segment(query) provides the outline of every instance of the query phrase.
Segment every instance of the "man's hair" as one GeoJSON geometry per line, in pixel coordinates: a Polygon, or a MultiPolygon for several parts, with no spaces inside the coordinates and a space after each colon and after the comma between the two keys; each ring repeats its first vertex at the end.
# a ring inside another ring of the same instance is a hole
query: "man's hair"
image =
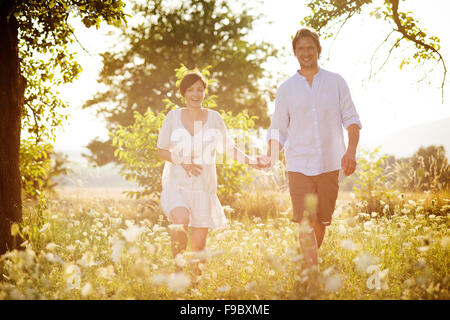
{"type": "Polygon", "coordinates": [[[202,74],[196,71],[192,71],[192,72],[187,73],[182,79],[179,86],[180,92],[184,98],[186,90],[199,80],[202,82],[204,89],[208,88],[207,87],[207,83],[202,74]]]}
{"type": "Polygon", "coordinates": [[[316,31],[313,30],[308,28],[302,28],[297,31],[292,41],[292,47],[295,53],[295,47],[297,40],[304,37],[308,37],[312,39],[316,45],[318,52],[318,54],[319,58],[322,50],[322,46],[321,48],[319,37],[316,31]]]}

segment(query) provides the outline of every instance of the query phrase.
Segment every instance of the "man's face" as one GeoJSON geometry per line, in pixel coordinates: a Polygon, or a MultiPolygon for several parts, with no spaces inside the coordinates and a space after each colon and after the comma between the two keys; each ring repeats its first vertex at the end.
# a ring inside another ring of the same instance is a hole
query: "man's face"
{"type": "Polygon", "coordinates": [[[309,37],[302,37],[296,41],[294,53],[299,62],[302,69],[315,68],[318,66],[318,62],[319,56],[318,49],[313,39],[309,37]]]}

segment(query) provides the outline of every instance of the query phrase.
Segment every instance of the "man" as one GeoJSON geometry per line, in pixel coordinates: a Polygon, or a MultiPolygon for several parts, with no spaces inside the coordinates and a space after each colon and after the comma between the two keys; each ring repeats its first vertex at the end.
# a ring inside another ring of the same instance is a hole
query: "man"
{"type": "Polygon", "coordinates": [[[284,146],[287,166],[290,193],[293,210],[293,221],[300,223],[299,238],[306,267],[310,270],[318,270],[318,251],[324,238],[326,226],[330,225],[338,193],[338,182],[339,172],[341,168],[346,176],[352,174],[356,167],[356,152],[361,124],[345,80],[338,74],[327,71],[317,65],[322,50],[317,32],[304,28],[297,31],[292,43],[294,53],[301,68],[278,88],[275,103],[275,109],[267,136],[268,144],[268,155],[259,157],[258,162],[266,167],[270,167],[277,161],[279,152],[284,146]],[[342,126],[348,130],[348,146],[345,150],[342,126]]]}

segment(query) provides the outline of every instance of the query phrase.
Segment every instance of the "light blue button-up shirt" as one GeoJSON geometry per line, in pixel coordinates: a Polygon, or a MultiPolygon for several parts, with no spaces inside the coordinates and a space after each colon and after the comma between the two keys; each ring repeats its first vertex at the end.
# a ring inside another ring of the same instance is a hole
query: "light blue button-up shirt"
{"type": "Polygon", "coordinates": [[[275,108],[270,127],[267,133],[267,140],[273,139],[279,141],[285,150],[285,154],[287,165],[287,170],[301,173],[310,176],[341,169],[341,160],[345,152],[345,146],[343,130],[352,124],[356,124],[362,129],[361,123],[350,94],[348,86],[344,79],[338,74],[319,68],[313,79],[311,88],[305,78],[297,72],[290,78],[280,85],[277,91],[275,103],[275,108]]]}

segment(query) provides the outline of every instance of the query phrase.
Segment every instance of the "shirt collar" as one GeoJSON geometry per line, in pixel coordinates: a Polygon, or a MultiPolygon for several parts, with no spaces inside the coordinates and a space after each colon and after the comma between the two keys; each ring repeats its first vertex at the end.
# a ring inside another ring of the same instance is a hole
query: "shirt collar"
{"type": "MultiPolygon", "coordinates": [[[[323,72],[322,68],[319,66],[318,72],[314,75],[314,78],[319,77],[320,77],[323,72]]],[[[306,78],[298,72],[300,70],[298,70],[294,73],[301,78],[306,80],[306,78]]]]}

